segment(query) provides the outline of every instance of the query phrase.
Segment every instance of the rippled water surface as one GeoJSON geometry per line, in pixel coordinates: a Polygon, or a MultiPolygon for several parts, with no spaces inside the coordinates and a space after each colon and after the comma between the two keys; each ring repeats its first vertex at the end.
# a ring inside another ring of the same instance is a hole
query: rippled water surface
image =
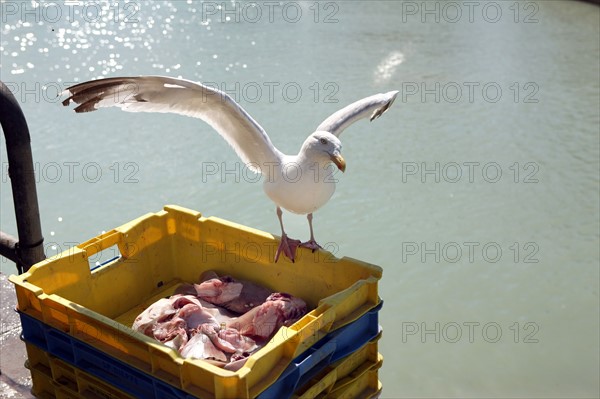
{"type": "MultiPolygon", "coordinates": [[[[328,114],[357,99],[380,91],[401,90],[391,110],[372,124],[362,120],[342,135],[347,168],[330,203],[315,214],[316,238],[339,256],[352,256],[384,267],[380,293],[385,302],[380,321],[385,331],[379,347],[386,360],[380,374],[386,397],[597,397],[599,368],[599,7],[582,2],[391,2],[228,2],[68,2],[64,4],[4,1],[0,29],[1,79],[14,91],[28,119],[39,182],[38,191],[47,256],[172,202],[277,234],[279,228],[273,207],[252,174],[239,165],[236,155],[212,129],[198,120],[171,115],[131,114],[112,109],[81,115],[61,106],[56,93],[75,82],[117,75],[161,74],[207,82],[231,93],[267,131],[283,152],[295,153],[305,138],[328,114]]],[[[16,233],[4,145],[2,141],[1,230],[16,233]]],[[[308,239],[308,227],[303,217],[284,215],[291,236],[308,239]]],[[[1,261],[2,272],[15,272],[13,263],[1,261]]]]}

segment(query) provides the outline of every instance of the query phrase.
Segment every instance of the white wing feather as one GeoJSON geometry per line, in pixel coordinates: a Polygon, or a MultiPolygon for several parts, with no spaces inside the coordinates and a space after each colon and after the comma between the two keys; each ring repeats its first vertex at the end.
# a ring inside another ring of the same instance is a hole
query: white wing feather
{"type": "Polygon", "coordinates": [[[369,117],[371,121],[382,115],[391,106],[399,91],[391,91],[387,93],[382,93],[370,96],[357,101],[341,109],[330,116],[317,127],[316,131],[327,131],[339,137],[342,131],[358,120],[369,117]]]}
{"type": "Polygon", "coordinates": [[[72,101],[80,105],[75,108],[75,112],[88,112],[104,107],[117,107],[130,112],[146,112],[175,113],[201,119],[214,128],[233,148],[241,159],[252,171],[259,172],[265,168],[265,164],[281,162],[283,154],[275,147],[262,127],[238,104],[227,93],[187,80],[157,76],[145,76],[141,77],[123,77],[102,79],[79,84],[65,89],[72,95],[62,102],[66,106],[72,101]]]}

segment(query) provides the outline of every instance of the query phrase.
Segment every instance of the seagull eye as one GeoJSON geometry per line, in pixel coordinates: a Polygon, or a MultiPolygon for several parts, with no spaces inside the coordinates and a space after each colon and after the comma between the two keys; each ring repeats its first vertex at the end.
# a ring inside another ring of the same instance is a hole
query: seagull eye
{"type": "Polygon", "coordinates": [[[322,138],[319,140],[321,144],[325,145],[329,143],[328,142],[327,139],[323,138],[322,138]]]}

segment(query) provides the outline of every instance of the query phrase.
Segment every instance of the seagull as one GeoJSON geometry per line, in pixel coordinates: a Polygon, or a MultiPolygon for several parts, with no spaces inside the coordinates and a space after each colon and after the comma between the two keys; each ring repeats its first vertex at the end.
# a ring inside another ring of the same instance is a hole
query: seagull
{"type": "Polygon", "coordinates": [[[294,263],[297,247],[304,247],[314,251],[322,247],[315,240],[312,222],[314,212],[326,204],[334,193],[336,185],[333,177],[334,165],[344,173],[347,164],[341,154],[342,145],[339,139],[340,134],[353,123],[366,117],[372,121],[386,112],[392,104],[398,91],[376,94],[357,101],[334,113],[322,122],[304,142],[297,155],[286,155],[276,148],[263,128],[235,101],[225,92],[189,80],[160,76],[140,76],[107,78],[84,82],[67,88],[63,93],[70,96],[61,103],[67,107],[72,101],[79,105],[74,108],[75,113],[91,112],[104,107],[117,107],[130,112],[148,112],[173,113],[201,119],[212,127],[224,138],[250,170],[263,175],[263,188],[267,196],[274,202],[281,229],[281,239],[275,255],[275,263],[282,253],[294,263]],[[288,237],[283,226],[282,208],[296,214],[307,215],[311,238],[304,243],[288,237]]]}

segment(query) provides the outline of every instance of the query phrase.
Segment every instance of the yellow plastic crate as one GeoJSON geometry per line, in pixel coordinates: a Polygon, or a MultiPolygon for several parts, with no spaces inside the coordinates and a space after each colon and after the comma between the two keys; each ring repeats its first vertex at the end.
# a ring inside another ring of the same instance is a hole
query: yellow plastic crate
{"type": "Polygon", "coordinates": [[[133,397],[102,381],[66,363],[31,344],[26,344],[28,359],[27,364],[32,376],[32,393],[39,398],[55,398],[60,399],[64,398],[91,399],[133,399],[133,397]]]}
{"type": "Polygon", "coordinates": [[[367,361],[360,366],[353,370],[347,375],[336,381],[334,385],[326,391],[314,396],[315,399],[357,399],[355,398],[368,399],[377,398],[381,393],[382,385],[378,378],[378,371],[383,362],[382,354],[378,354],[379,360],[375,363],[367,361]]]}
{"type": "Polygon", "coordinates": [[[364,399],[371,399],[378,398],[381,394],[382,388],[382,384],[378,379],[378,369],[369,369],[363,374],[352,380],[333,390],[325,395],[318,396],[319,399],[355,399],[359,398],[364,399]]]}
{"type": "Polygon", "coordinates": [[[378,341],[381,335],[376,338],[353,353],[331,365],[326,368],[297,391],[292,397],[294,399],[311,399],[324,397],[328,397],[331,392],[337,391],[353,383],[365,374],[369,372],[375,371],[375,378],[377,378],[377,370],[382,366],[383,360],[383,356],[378,353],[378,341]]]}
{"type": "Polygon", "coordinates": [[[31,392],[36,398],[41,399],[54,399],[58,397],[62,396],[60,392],[56,392],[60,390],[60,389],[55,383],[52,379],[52,377],[38,370],[32,370],[30,371],[32,378],[32,387],[31,392]]]}
{"type": "Polygon", "coordinates": [[[292,360],[330,332],[355,320],[379,304],[378,284],[383,271],[379,267],[349,258],[338,259],[328,252],[299,249],[295,264],[281,258],[278,264],[272,263],[278,240],[270,234],[213,217],[205,218],[198,212],[175,206],[165,206],[161,212],[150,213],[35,265],[25,274],[9,277],[16,287],[19,310],[167,383],[202,398],[253,398],[274,382],[292,360]],[[282,327],[266,346],[249,358],[245,366],[235,372],[227,371],[200,360],[182,358],[173,350],[129,328],[135,316],[157,299],[170,295],[181,282],[195,282],[206,269],[254,281],[277,291],[283,291],[304,299],[312,311],[290,327],[282,327]],[[90,271],[90,264],[100,251],[119,251],[120,258],[90,271]]]}

